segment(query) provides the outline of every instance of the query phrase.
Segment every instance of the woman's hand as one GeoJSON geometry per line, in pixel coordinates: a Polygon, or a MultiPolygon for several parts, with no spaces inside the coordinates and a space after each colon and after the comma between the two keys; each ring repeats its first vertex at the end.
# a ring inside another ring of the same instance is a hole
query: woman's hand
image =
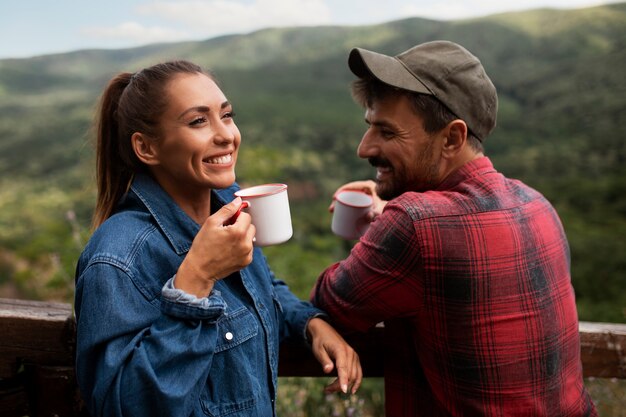
{"type": "Polygon", "coordinates": [[[335,198],[337,194],[343,191],[361,191],[373,197],[373,206],[370,215],[370,221],[374,220],[376,216],[380,215],[388,202],[379,198],[375,190],[376,186],[375,182],[371,180],[365,180],[363,181],[355,181],[346,184],[337,189],[333,196],[333,200],[329,208],[330,213],[334,211],[335,198]]]}
{"type": "Polygon", "coordinates": [[[205,221],[195,238],[187,255],[179,267],[175,280],[175,287],[200,298],[207,296],[213,288],[214,282],[242,269],[252,262],[253,238],[256,231],[249,214],[239,211],[242,204],[241,198],[238,197],[230,203],[224,206],[205,221]]]}
{"type": "Polygon", "coordinates": [[[328,374],[336,367],[338,377],[330,384],[326,386],[325,393],[332,393],[341,391],[346,394],[351,386],[351,393],[355,394],[361,384],[363,375],[358,354],[352,349],[332,326],[320,318],[314,318],[309,321],[307,328],[307,334],[312,343],[312,350],[314,355],[323,367],[323,371],[328,374]]]}

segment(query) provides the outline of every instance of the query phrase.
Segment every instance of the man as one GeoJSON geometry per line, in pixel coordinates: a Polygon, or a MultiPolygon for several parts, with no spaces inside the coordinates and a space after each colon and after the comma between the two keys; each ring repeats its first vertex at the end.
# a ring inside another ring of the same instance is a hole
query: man
{"type": "Polygon", "coordinates": [[[497,92],[478,59],[461,46],[443,40],[421,44],[393,57],[358,48],[350,51],[349,68],[359,79],[353,84],[353,96],[365,109],[367,128],[357,152],[376,168],[376,181],[348,183],[343,189],[362,189],[375,197],[375,220],[347,258],[322,272],[310,299],[344,329],[365,331],[380,322],[386,324],[385,391],[387,416],[596,416],[595,407],[583,385],[576,306],[570,279],[568,242],[556,211],[541,194],[518,181],[504,178],[484,155],[483,143],[496,125],[497,92]]]}

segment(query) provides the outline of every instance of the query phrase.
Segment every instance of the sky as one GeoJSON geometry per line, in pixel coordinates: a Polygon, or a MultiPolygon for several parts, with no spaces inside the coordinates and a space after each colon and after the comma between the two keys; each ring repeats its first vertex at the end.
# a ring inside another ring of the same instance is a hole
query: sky
{"type": "Polygon", "coordinates": [[[381,23],[408,17],[420,17],[438,20],[451,20],[484,16],[496,13],[547,7],[561,9],[571,9],[623,1],[619,0],[517,0],[513,2],[498,0],[447,0],[443,1],[421,0],[157,0],[30,0],[22,1],[0,0],[0,58],[18,58],[88,49],[122,49],[154,43],[207,39],[226,34],[243,34],[270,27],[335,25],[363,25],[381,23]]]}

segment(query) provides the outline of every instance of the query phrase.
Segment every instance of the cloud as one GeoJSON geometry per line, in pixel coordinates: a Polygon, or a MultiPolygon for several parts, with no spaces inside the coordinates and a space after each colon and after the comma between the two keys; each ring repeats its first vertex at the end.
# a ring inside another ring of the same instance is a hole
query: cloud
{"type": "Polygon", "coordinates": [[[187,32],[164,27],[147,27],[135,22],[125,22],[116,26],[108,27],[96,27],[82,28],[80,32],[89,37],[106,40],[116,40],[123,41],[127,43],[147,43],[168,42],[187,39],[192,35],[187,32]]]}
{"type": "Polygon", "coordinates": [[[417,2],[422,4],[422,8],[412,5],[407,5],[401,13],[406,15],[411,14],[443,20],[458,19],[508,12],[527,10],[544,7],[562,9],[569,9],[581,7],[589,7],[607,3],[607,0],[520,0],[514,3],[503,2],[500,0],[452,0],[450,1],[434,3],[426,5],[425,2],[417,2]]]}
{"type": "Polygon", "coordinates": [[[230,33],[244,33],[263,28],[272,27],[321,25],[331,23],[331,14],[330,10],[323,0],[254,0],[245,4],[241,1],[223,0],[183,0],[181,1],[158,1],[143,4],[137,7],[137,11],[141,14],[180,24],[189,29],[199,36],[211,36],[230,33]]]}
{"type": "Polygon", "coordinates": [[[449,0],[437,2],[430,0],[384,0],[384,8],[379,0],[360,0],[358,9],[352,2],[336,0],[333,6],[333,10],[342,10],[337,15],[339,22],[333,23],[347,23],[354,24],[377,23],[410,17],[420,17],[438,20],[451,20],[483,16],[498,13],[546,7],[568,9],[598,5],[622,0],[519,0],[513,3],[500,0],[449,0]]]}
{"type": "MultiPolygon", "coordinates": [[[[80,29],[82,34],[101,43],[116,47],[163,42],[172,42],[213,37],[226,34],[245,33],[264,28],[272,27],[357,24],[374,24],[414,16],[444,20],[464,18],[506,11],[545,7],[547,0],[520,0],[513,6],[500,0],[448,0],[444,2],[435,2],[424,0],[385,0],[382,6],[380,0],[357,0],[358,6],[355,1],[339,0],[138,0],[139,4],[128,9],[132,20],[115,26],[99,26],[80,29]]],[[[570,8],[587,6],[603,2],[613,2],[622,0],[549,0],[550,7],[570,8]]]]}
{"type": "Polygon", "coordinates": [[[519,2],[514,5],[504,3],[500,0],[464,0],[462,1],[450,1],[434,3],[420,2],[409,4],[405,4],[400,10],[400,15],[409,16],[416,16],[438,20],[451,20],[473,16],[485,15],[502,10],[509,10],[523,2],[519,2]]]}

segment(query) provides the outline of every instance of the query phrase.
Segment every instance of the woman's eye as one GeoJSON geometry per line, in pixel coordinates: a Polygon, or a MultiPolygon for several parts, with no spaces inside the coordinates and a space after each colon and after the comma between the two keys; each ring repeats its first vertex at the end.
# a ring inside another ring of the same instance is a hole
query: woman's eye
{"type": "Polygon", "coordinates": [[[205,117],[198,117],[194,119],[188,124],[191,126],[193,126],[201,124],[207,121],[205,117]]]}
{"type": "Polygon", "coordinates": [[[231,111],[223,114],[222,118],[229,118],[231,119],[235,117],[236,115],[237,114],[233,111],[231,111]]]}

